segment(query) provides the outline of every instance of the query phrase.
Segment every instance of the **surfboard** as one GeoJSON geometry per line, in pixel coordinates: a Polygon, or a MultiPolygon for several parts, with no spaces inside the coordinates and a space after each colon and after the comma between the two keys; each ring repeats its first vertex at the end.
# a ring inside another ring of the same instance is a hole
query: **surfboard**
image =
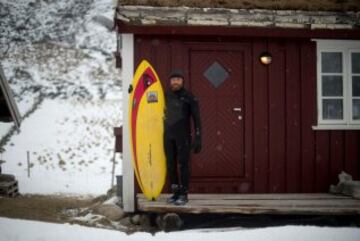
{"type": "Polygon", "coordinates": [[[136,69],[133,80],[129,88],[129,114],[130,142],[132,158],[132,163],[138,183],[147,200],[155,200],[160,194],[166,181],[166,162],[163,141],[163,135],[164,131],[163,120],[165,104],[164,94],[159,77],[154,69],[148,61],[143,60],[136,69]]]}

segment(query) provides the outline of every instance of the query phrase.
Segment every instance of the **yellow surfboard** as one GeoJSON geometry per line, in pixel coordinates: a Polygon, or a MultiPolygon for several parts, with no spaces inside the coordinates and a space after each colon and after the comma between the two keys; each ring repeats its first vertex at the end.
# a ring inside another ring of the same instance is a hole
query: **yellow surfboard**
{"type": "Polygon", "coordinates": [[[146,198],[150,200],[155,200],[160,194],[165,183],[166,175],[166,162],[163,144],[163,131],[164,133],[163,121],[165,102],[164,94],[159,77],[154,69],[147,60],[143,60],[135,71],[134,77],[130,87],[131,91],[129,99],[129,114],[130,142],[132,157],[132,162],[136,177],[139,185],[146,198]]]}

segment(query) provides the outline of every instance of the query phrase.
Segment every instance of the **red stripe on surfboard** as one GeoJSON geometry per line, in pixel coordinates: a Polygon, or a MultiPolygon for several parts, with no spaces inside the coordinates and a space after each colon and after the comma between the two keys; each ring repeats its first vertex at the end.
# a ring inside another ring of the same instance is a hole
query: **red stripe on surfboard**
{"type": "Polygon", "coordinates": [[[147,88],[149,87],[157,81],[155,75],[150,67],[148,67],[141,76],[139,81],[136,87],[134,92],[134,96],[132,102],[132,114],[131,118],[132,130],[132,141],[134,157],[136,172],[138,173],[139,183],[140,181],[140,186],[143,187],[142,182],[139,171],[136,143],[136,126],[137,118],[139,107],[140,102],[145,93],[146,89],[144,85],[144,73],[148,74],[151,78],[151,82],[148,86],[147,88]],[[135,104],[134,106],[134,102],[135,100],[135,104]]]}

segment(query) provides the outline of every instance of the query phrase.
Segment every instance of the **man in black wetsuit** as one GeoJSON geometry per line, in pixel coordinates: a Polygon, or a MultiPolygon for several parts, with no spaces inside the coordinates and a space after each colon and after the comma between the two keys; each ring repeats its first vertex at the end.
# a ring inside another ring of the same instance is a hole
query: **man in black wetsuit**
{"type": "Polygon", "coordinates": [[[173,203],[177,205],[183,205],[188,202],[187,193],[188,193],[190,172],[189,169],[189,160],[191,148],[193,149],[195,154],[201,152],[201,126],[198,99],[196,97],[184,88],[184,77],[181,70],[173,70],[169,77],[170,85],[170,89],[165,93],[166,105],[164,123],[164,144],[167,161],[167,167],[172,189],[173,195],[168,199],[168,203],[173,203]],[[193,142],[191,145],[191,116],[194,123],[194,135],[193,142]],[[180,170],[180,179],[178,176],[178,166],[180,170]]]}

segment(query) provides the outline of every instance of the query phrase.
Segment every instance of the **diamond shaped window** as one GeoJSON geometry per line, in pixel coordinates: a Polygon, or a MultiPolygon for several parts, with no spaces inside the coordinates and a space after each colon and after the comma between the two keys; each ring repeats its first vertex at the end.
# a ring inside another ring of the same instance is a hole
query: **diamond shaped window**
{"type": "Polygon", "coordinates": [[[229,75],[228,71],[221,65],[216,61],[214,63],[210,65],[204,73],[204,75],[215,88],[219,87],[228,77],[229,75]]]}

